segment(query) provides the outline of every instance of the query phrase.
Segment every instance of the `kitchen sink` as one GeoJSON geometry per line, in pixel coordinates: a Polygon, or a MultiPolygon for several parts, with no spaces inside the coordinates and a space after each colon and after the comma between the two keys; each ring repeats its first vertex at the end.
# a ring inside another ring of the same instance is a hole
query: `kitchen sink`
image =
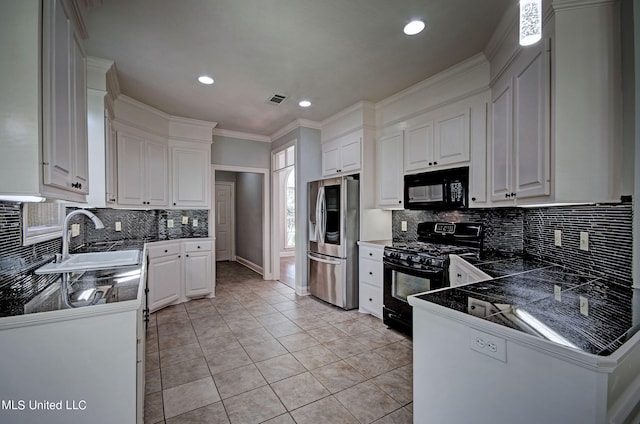
{"type": "Polygon", "coordinates": [[[140,250],[126,250],[103,252],[97,252],[74,254],[62,262],[46,264],[35,271],[36,274],[47,274],[86,270],[96,270],[123,266],[134,265],[140,263],[140,250]]]}

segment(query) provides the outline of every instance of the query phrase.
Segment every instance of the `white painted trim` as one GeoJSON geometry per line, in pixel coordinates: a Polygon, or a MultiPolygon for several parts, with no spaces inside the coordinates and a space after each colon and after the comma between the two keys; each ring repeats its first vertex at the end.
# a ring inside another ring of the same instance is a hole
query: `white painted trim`
{"type": "Polygon", "coordinates": [[[128,104],[145,111],[151,113],[168,121],[172,118],[172,116],[160,110],[139,101],[128,96],[123,94],[118,94],[117,100],[121,101],[128,104]]]}
{"type": "Polygon", "coordinates": [[[184,117],[176,116],[169,116],[170,123],[177,123],[185,125],[203,127],[208,129],[209,128],[213,129],[217,126],[217,122],[209,121],[202,120],[184,117]]]}
{"type": "MultiPolygon", "coordinates": [[[[226,165],[212,164],[212,185],[215,186],[215,171],[246,172],[263,174],[263,262],[266,268],[263,273],[263,278],[270,281],[273,277],[270,231],[271,214],[270,203],[270,170],[266,168],[242,167],[238,166],[226,165]]],[[[210,221],[210,227],[209,232],[211,235],[211,223],[216,221],[210,221]]]]}
{"type": "Polygon", "coordinates": [[[262,135],[254,134],[222,129],[218,128],[213,128],[213,136],[218,136],[231,138],[262,142],[270,143],[272,141],[270,137],[262,135]]]}
{"type": "Polygon", "coordinates": [[[615,5],[620,0],[553,0],[553,7],[556,11],[565,10],[593,7],[605,6],[610,5],[615,5]]]}
{"type": "Polygon", "coordinates": [[[263,268],[256,264],[241,257],[237,256],[235,260],[240,264],[262,275],[263,275],[263,279],[267,279],[264,276],[263,268]]]}
{"type": "MultiPolygon", "coordinates": [[[[214,239],[217,240],[217,235],[215,231],[215,201],[216,185],[229,185],[231,193],[230,197],[231,209],[230,213],[231,217],[231,226],[230,253],[229,260],[233,261],[236,257],[235,252],[235,236],[236,230],[235,207],[235,199],[236,193],[235,182],[225,181],[215,182],[215,170],[212,171],[212,180],[213,182],[211,192],[211,198],[210,219],[209,232],[211,236],[212,231],[214,239]]],[[[219,260],[216,256],[215,261],[219,260]]],[[[216,249],[214,245],[214,253],[216,249]]]]}
{"type": "Polygon", "coordinates": [[[270,136],[270,140],[274,141],[286,135],[297,128],[304,127],[308,128],[322,130],[322,123],[306,119],[298,119],[294,121],[283,127],[270,136]]]}
{"type": "Polygon", "coordinates": [[[366,109],[366,108],[375,109],[375,105],[371,102],[365,101],[361,101],[346,108],[324,120],[320,123],[322,127],[329,125],[336,121],[348,116],[350,114],[366,109]]]}
{"type": "Polygon", "coordinates": [[[376,103],[376,109],[378,110],[403,99],[405,97],[419,91],[447,80],[454,76],[467,72],[477,66],[484,64],[486,60],[485,54],[481,52],[441,72],[391,96],[376,103]]]}

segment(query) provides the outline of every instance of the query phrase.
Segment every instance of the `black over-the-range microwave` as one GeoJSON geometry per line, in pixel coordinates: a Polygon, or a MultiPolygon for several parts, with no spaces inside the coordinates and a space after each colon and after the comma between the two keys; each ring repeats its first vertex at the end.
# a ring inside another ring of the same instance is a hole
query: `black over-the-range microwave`
{"type": "Polygon", "coordinates": [[[469,167],[456,168],[426,172],[410,175],[405,175],[404,180],[404,209],[422,210],[435,209],[442,210],[463,209],[468,207],[469,167]]]}

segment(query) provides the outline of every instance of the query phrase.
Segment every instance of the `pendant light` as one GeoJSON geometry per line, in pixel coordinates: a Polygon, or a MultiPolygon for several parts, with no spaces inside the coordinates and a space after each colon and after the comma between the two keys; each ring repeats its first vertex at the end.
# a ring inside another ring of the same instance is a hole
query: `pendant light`
{"type": "Polygon", "coordinates": [[[542,0],[520,0],[520,9],[519,42],[521,46],[526,46],[534,44],[541,39],[542,13],[542,0]]]}

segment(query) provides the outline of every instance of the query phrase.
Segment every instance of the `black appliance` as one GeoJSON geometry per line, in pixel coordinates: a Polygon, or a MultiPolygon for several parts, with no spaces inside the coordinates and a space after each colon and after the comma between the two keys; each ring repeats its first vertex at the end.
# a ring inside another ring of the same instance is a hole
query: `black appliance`
{"type": "Polygon", "coordinates": [[[404,208],[408,209],[423,210],[427,209],[431,210],[436,209],[440,210],[463,209],[468,207],[469,167],[461,167],[457,168],[426,172],[417,174],[405,175],[404,180],[404,208]]]}
{"type": "Polygon", "coordinates": [[[385,247],[383,257],[384,272],[383,277],[383,322],[388,326],[412,336],[412,309],[407,300],[407,296],[449,286],[449,255],[480,256],[482,250],[483,228],[481,223],[422,222],[418,224],[417,232],[418,240],[411,242],[394,242],[392,246],[385,247]]]}

